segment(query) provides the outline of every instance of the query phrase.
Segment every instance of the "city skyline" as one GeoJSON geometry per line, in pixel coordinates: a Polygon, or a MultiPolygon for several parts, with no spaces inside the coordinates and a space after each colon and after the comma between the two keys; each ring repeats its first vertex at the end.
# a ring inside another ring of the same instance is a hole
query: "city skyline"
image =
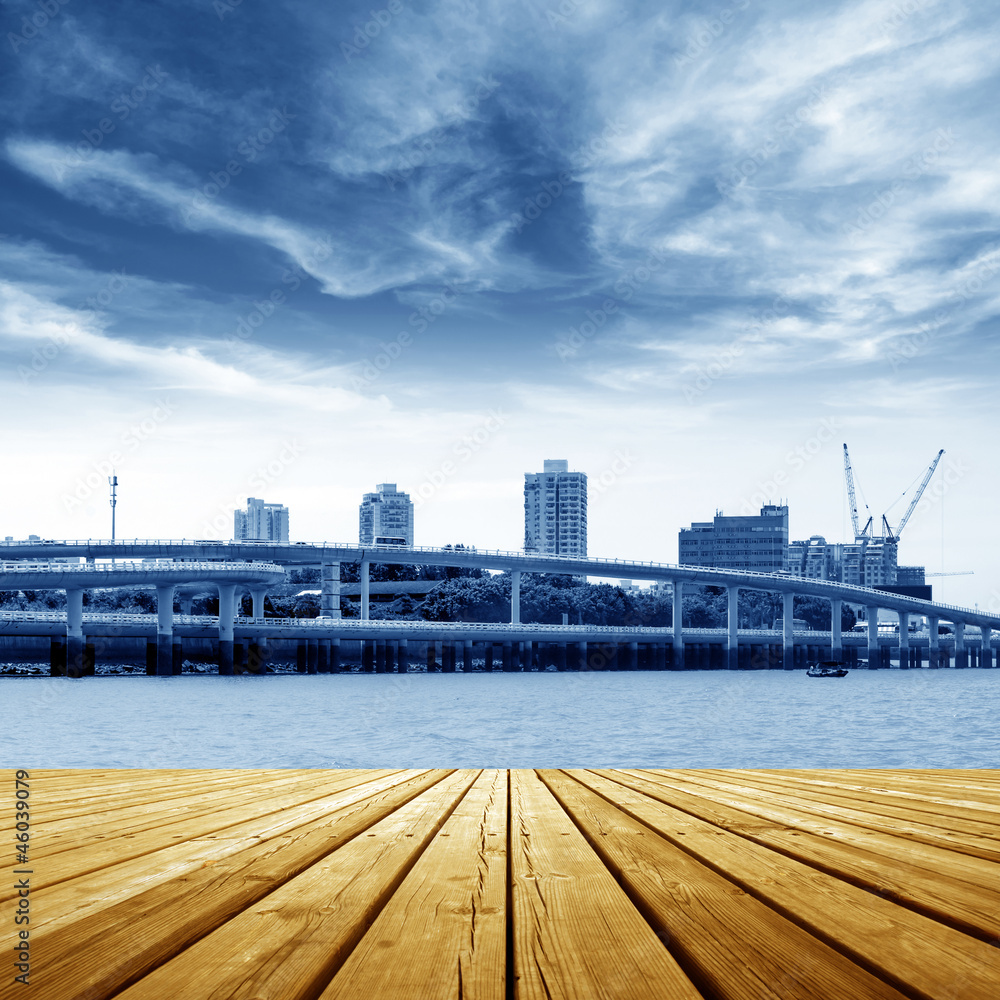
{"type": "Polygon", "coordinates": [[[899,562],[976,575],[934,579],[935,597],[961,604],[1000,605],[1000,562],[990,526],[1000,475],[992,456],[1000,283],[995,114],[997,10],[983,0],[902,5],[880,0],[811,5],[735,2],[714,12],[688,2],[573,5],[567,14],[531,3],[396,5],[372,22],[371,6],[229,5],[63,7],[33,34],[18,28],[35,3],[11,0],[0,113],[0,413],[5,425],[3,536],[92,537],[110,533],[106,476],[119,475],[118,536],[225,537],[247,496],[278,499],[294,511],[296,538],[354,538],[358,495],[367,483],[405,483],[418,509],[420,543],[520,549],[523,537],[523,473],[546,454],[566,455],[589,476],[589,552],[673,562],[678,528],[722,510],[732,515],[787,501],[792,539],[851,540],[840,448],[848,441],[859,485],[877,521],[943,446],[945,455],[901,542],[899,562]]]}

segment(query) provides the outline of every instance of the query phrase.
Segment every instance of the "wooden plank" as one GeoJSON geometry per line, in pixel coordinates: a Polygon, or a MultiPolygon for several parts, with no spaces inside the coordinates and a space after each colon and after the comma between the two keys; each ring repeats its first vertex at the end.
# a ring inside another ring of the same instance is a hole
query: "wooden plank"
{"type": "MultiPolygon", "coordinates": [[[[76,879],[33,896],[32,954],[37,968],[46,972],[32,987],[32,1000],[70,1000],[104,996],[145,974],[298,875],[444,779],[448,772],[434,770],[402,782],[397,775],[375,784],[387,786],[375,795],[355,792],[356,800],[311,823],[265,841],[249,833],[238,840],[210,840],[190,843],[128,863],[129,877],[117,886],[107,886],[107,869],[97,878],[76,879]],[[158,865],[160,855],[170,855],[169,862],[158,865]]],[[[0,998],[20,996],[0,982],[0,998]]]]}
{"type": "Polygon", "coordinates": [[[790,996],[821,1000],[905,1000],[904,995],[848,959],[596,794],[561,772],[542,771],[542,777],[631,898],[670,949],[691,980],[704,994],[723,1000],[782,1000],[790,996]]]}
{"type": "MultiPolygon", "coordinates": [[[[341,777],[338,771],[327,779],[325,794],[322,778],[316,778],[307,792],[291,793],[248,802],[216,813],[203,813],[190,820],[179,820],[135,835],[110,819],[104,826],[89,826],[90,843],[72,850],[41,858],[36,886],[39,890],[171,847],[181,847],[188,841],[212,838],[240,838],[240,827],[258,831],[255,835],[264,837],[276,821],[281,829],[289,829],[294,820],[306,823],[336,807],[338,796],[367,783],[363,773],[353,772],[341,777]]],[[[401,772],[369,772],[368,782],[396,774],[401,772]]],[[[12,898],[13,888],[6,886],[0,888],[0,901],[12,898]]],[[[45,837],[35,831],[33,839],[36,843],[45,837]]],[[[100,818],[100,812],[95,810],[94,817],[100,818]]],[[[112,874],[107,878],[112,882],[116,876],[112,874]]]]}
{"type": "Polygon", "coordinates": [[[674,777],[652,780],[635,771],[623,770],[612,773],[601,770],[597,772],[625,785],[732,832],[904,905],[983,940],[1000,937],[1000,898],[993,892],[974,885],[947,872],[938,872],[903,861],[884,853],[867,850],[864,843],[844,842],[824,834],[825,825],[816,834],[797,828],[791,828],[743,808],[739,809],[703,794],[703,790],[674,777]]]}
{"type": "Polygon", "coordinates": [[[809,791],[789,782],[766,782],[754,776],[742,774],[737,778],[720,779],[714,772],[711,776],[709,787],[732,790],[748,801],[794,808],[804,814],[824,820],[830,818],[859,827],[914,842],[966,854],[995,863],[1000,861],[1000,843],[997,839],[998,828],[994,823],[988,826],[976,821],[968,822],[959,817],[940,815],[935,816],[936,823],[928,822],[929,815],[853,796],[832,796],[828,793],[809,791]]]}
{"type": "Polygon", "coordinates": [[[315,997],[329,982],[477,777],[477,771],[459,771],[404,805],[357,837],[282,885],[120,994],[118,1000],[161,1000],[165,997],[182,997],[186,1000],[298,1000],[315,997]]]}
{"type": "Polygon", "coordinates": [[[648,1000],[661,997],[673,1000],[701,1000],[698,992],[535,773],[514,770],[511,774],[510,847],[514,969],[517,1000],[552,1000],[556,998],[599,1000],[648,1000]]]}
{"type": "Polygon", "coordinates": [[[321,997],[321,1000],[504,1000],[506,993],[507,800],[509,783],[505,771],[484,772],[444,824],[321,997]]]}
{"type": "MultiPolygon", "coordinates": [[[[696,788],[699,794],[713,801],[751,812],[756,816],[792,829],[805,831],[842,842],[891,859],[899,859],[932,872],[945,872],[950,876],[994,893],[1000,898],[1000,869],[995,863],[952,850],[950,846],[930,845],[908,836],[890,834],[859,825],[849,820],[839,820],[800,805],[791,799],[761,795],[730,781],[713,780],[701,775],[688,780],[688,787],[696,788]]],[[[837,810],[829,810],[836,816],[837,810]]]]}
{"type": "Polygon", "coordinates": [[[593,773],[572,771],[572,777],[744,890],[909,996],[935,1000],[952,994],[965,1000],[994,1000],[1000,978],[1000,950],[880,897],[736,835],[720,835],[719,828],[593,773]],[[961,979],[962,993],[953,993],[961,979]]]}

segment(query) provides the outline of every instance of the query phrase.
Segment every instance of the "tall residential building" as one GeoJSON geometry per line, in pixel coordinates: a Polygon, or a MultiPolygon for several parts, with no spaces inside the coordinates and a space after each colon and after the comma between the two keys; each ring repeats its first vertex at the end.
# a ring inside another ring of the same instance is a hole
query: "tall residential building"
{"type": "Polygon", "coordinates": [[[524,552],[580,557],[587,556],[587,477],[585,473],[570,472],[567,460],[544,460],[542,473],[525,473],[524,500],[525,524],[524,552]]]}
{"type": "Polygon", "coordinates": [[[261,540],[283,542],[289,542],[289,512],[287,507],[279,504],[270,504],[256,498],[248,498],[247,510],[234,510],[234,540],[261,540]]]}
{"type": "Polygon", "coordinates": [[[719,511],[711,522],[693,522],[689,528],[682,528],[679,533],[679,564],[734,569],[745,569],[760,572],[780,572],[784,566],[788,539],[788,506],[767,505],[761,508],[760,515],[725,516],[719,511]]]}
{"type": "Polygon", "coordinates": [[[409,494],[396,490],[396,483],[384,483],[377,486],[377,492],[365,494],[359,509],[359,541],[361,545],[389,545],[412,546],[414,534],[414,507],[409,494]]]}

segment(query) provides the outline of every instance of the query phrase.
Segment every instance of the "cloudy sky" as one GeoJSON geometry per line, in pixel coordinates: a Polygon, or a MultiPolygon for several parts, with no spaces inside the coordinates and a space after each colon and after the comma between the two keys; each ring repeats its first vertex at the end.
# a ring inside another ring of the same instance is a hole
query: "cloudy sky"
{"type": "Polygon", "coordinates": [[[732,1],[505,0],[323,4],[312,0],[182,0],[142,3],[5,0],[0,145],[0,385],[4,482],[1,535],[94,538],[110,534],[105,474],[117,467],[119,536],[230,537],[233,507],[251,495],[290,506],[293,539],[355,539],[360,494],[387,480],[418,496],[417,543],[521,547],[523,474],[556,457],[591,476],[590,552],[674,562],[679,525],[787,499],[793,537],[851,535],[841,457],[846,440],[869,511],[896,523],[937,449],[946,453],[902,540],[901,562],[976,574],[936,580],[935,595],[956,603],[1000,604],[996,533],[997,317],[1000,289],[997,9],[990,0],[732,1]]]}

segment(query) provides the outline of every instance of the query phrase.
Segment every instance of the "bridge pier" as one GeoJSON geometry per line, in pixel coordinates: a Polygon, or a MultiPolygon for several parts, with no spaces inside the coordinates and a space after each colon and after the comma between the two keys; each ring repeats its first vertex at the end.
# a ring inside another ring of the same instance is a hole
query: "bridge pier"
{"type": "Polygon", "coordinates": [[[511,570],[511,624],[520,624],[520,594],[521,572],[516,570],[511,570]]]}
{"type": "Polygon", "coordinates": [[[685,669],[686,665],[685,660],[682,620],[683,620],[683,583],[679,581],[672,581],[672,629],[673,633],[672,662],[673,669],[685,669]]]}
{"type": "Polygon", "coordinates": [[[727,591],[727,640],[725,648],[726,665],[727,669],[738,669],[739,663],[738,622],[738,611],[739,587],[730,586],[727,591]]]}
{"type": "Polygon", "coordinates": [[[340,673],[342,669],[341,660],[341,642],[340,638],[332,638],[329,642],[329,669],[331,673],[340,673]]]}
{"type": "Polygon", "coordinates": [[[364,559],[360,563],[361,603],[361,620],[369,620],[370,614],[370,560],[364,559]]]}
{"type": "Polygon", "coordinates": [[[907,611],[898,611],[899,631],[899,665],[900,669],[909,669],[909,615],[907,611]]]}
{"type": "Polygon", "coordinates": [[[299,673],[306,673],[308,661],[308,639],[300,639],[296,645],[296,671],[299,673]]]}
{"type": "Polygon", "coordinates": [[[219,604],[218,626],[219,630],[219,675],[232,675],[234,671],[234,636],[235,596],[236,586],[232,584],[223,584],[218,584],[219,604]]]}
{"type": "Polygon", "coordinates": [[[465,640],[463,643],[463,672],[472,672],[473,668],[473,640],[465,640]]]}
{"type": "Polygon", "coordinates": [[[233,674],[242,674],[246,671],[247,653],[247,644],[242,641],[234,641],[232,644],[232,667],[230,672],[233,674]]]}
{"type": "Polygon", "coordinates": [[[156,587],[157,597],[157,676],[169,676],[173,674],[173,653],[172,646],[174,585],[160,585],[156,587]]]}
{"type": "Polygon", "coordinates": [[[968,654],[965,642],[965,626],[964,622],[955,621],[955,668],[966,668],[969,666],[968,659],[968,654]]]}
{"type": "Polygon", "coordinates": [[[366,673],[373,673],[375,668],[375,648],[372,640],[361,640],[361,663],[362,671],[366,673]]]}
{"type": "Polygon", "coordinates": [[[318,674],[318,665],[319,651],[318,640],[314,639],[308,639],[306,646],[306,674],[318,674]]]}
{"type": "Polygon", "coordinates": [[[250,592],[252,604],[252,617],[256,619],[263,619],[265,614],[264,609],[264,604],[266,596],[266,588],[252,588],[250,592]]]}
{"type": "Polygon", "coordinates": [[[50,642],[50,676],[66,676],[66,639],[63,637],[53,637],[50,642]]]}
{"type": "Polygon", "coordinates": [[[341,618],[340,598],[341,591],[340,576],[340,562],[322,562],[321,567],[321,606],[320,617],[337,619],[341,618]]]}
{"type": "Polygon", "coordinates": [[[831,640],[830,659],[839,661],[843,660],[842,617],[842,611],[843,603],[842,599],[831,599],[831,640]]]}
{"type": "Polygon", "coordinates": [[[783,606],[782,629],[782,667],[786,670],[794,669],[795,665],[794,622],[794,593],[786,592],[782,596],[783,606]]]}
{"type": "Polygon", "coordinates": [[[376,639],[374,643],[374,672],[378,674],[382,674],[386,673],[386,644],[384,639],[376,639]]]}
{"type": "Polygon", "coordinates": [[[982,660],[982,668],[993,668],[993,660],[991,643],[992,637],[992,630],[985,626],[981,626],[982,660]]]}
{"type": "Polygon", "coordinates": [[[172,638],[172,656],[171,660],[172,666],[172,675],[182,675],[184,655],[183,654],[183,638],[175,634],[172,638]]]}
{"type": "Polygon", "coordinates": [[[76,678],[83,676],[84,658],[84,638],[82,628],[82,609],[83,591],[79,589],[66,589],[67,609],[67,634],[66,638],[67,656],[67,677],[76,678]]]}
{"type": "Polygon", "coordinates": [[[513,645],[511,641],[506,640],[501,643],[501,663],[503,672],[511,672],[513,668],[512,665],[512,659],[513,645]]]}
{"type": "Polygon", "coordinates": [[[880,659],[878,639],[878,606],[870,606],[866,609],[868,629],[867,637],[868,639],[868,669],[877,669],[880,665],[880,659]]]}
{"type": "Polygon", "coordinates": [[[436,655],[436,643],[433,639],[426,642],[426,655],[427,673],[437,672],[438,666],[436,655]]]}
{"type": "Polygon", "coordinates": [[[330,673],[330,651],[331,647],[329,639],[319,639],[317,642],[317,673],[322,674],[326,674],[330,673]]]}
{"type": "Polygon", "coordinates": [[[928,616],[928,632],[929,638],[928,661],[928,667],[935,669],[939,668],[939,618],[928,616]]]}

